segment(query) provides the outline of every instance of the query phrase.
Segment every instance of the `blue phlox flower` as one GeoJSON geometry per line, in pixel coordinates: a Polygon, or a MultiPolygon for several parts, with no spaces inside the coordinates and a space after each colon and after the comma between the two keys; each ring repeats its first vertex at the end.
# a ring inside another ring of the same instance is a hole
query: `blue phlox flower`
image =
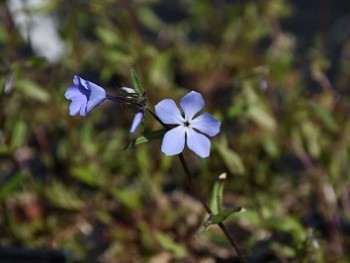
{"type": "Polygon", "coordinates": [[[69,108],[71,117],[72,116],[79,114],[83,117],[85,117],[87,113],[100,104],[105,100],[108,96],[103,88],[92,82],[85,80],[77,75],[75,75],[73,79],[73,85],[66,90],[65,96],[68,100],[72,100],[69,108]]]}
{"type": "Polygon", "coordinates": [[[163,153],[170,156],[178,154],[184,150],[185,142],[190,149],[199,156],[203,158],[210,156],[210,146],[211,144],[209,138],[218,134],[220,130],[221,122],[216,119],[210,114],[206,112],[197,116],[197,115],[203,108],[205,104],[204,100],[201,94],[192,90],[180,100],[180,104],[183,111],[182,115],[175,102],[171,99],[165,99],[158,103],[155,107],[156,114],[163,123],[167,125],[176,125],[175,127],[166,132],[163,138],[161,149],[163,153]]]}

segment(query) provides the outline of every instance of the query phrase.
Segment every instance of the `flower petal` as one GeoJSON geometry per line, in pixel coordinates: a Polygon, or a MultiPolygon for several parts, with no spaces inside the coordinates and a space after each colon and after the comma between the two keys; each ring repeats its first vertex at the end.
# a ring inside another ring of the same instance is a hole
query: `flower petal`
{"type": "Polygon", "coordinates": [[[180,103],[185,115],[185,121],[189,121],[204,107],[205,103],[203,98],[201,94],[197,92],[193,91],[191,91],[180,100],[180,103]]]}
{"type": "Polygon", "coordinates": [[[76,96],[81,95],[81,93],[78,88],[79,87],[74,86],[70,86],[72,87],[69,87],[66,91],[64,95],[66,99],[71,99],[76,96]]]}
{"type": "Polygon", "coordinates": [[[88,81],[85,82],[85,83],[87,87],[91,92],[87,103],[86,113],[90,111],[97,106],[103,102],[106,98],[106,92],[103,88],[92,82],[88,81]]]}
{"type": "Polygon", "coordinates": [[[73,80],[73,84],[78,86],[80,83],[80,76],[76,75],[74,75],[73,80]]]}
{"type": "Polygon", "coordinates": [[[209,156],[210,152],[210,146],[211,144],[209,139],[205,136],[197,132],[190,128],[188,128],[187,133],[187,144],[189,148],[199,156],[203,158],[205,158],[209,156]]]}
{"type": "Polygon", "coordinates": [[[184,148],[185,142],[185,129],[182,125],[172,129],[165,133],[165,134],[163,138],[161,149],[164,154],[170,156],[178,154],[182,152],[184,148]]]}
{"type": "Polygon", "coordinates": [[[143,118],[144,114],[144,113],[145,112],[141,111],[137,113],[134,118],[132,124],[130,131],[130,133],[134,133],[137,128],[141,122],[143,118]]]}
{"type": "Polygon", "coordinates": [[[155,110],[157,115],[161,121],[165,124],[182,124],[184,123],[184,119],[181,115],[180,111],[175,103],[172,99],[165,99],[156,104],[155,106],[155,110]]]}
{"type": "Polygon", "coordinates": [[[86,103],[86,98],[83,96],[79,96],[79,95],[77,96],[72,98],[72,101],[69,107],[70,113],[68,113],[72,116],[76,115],[80,110],[82,105],[86,103]]]}
{"type": "Polygon", "coordinates": [[[199,131],[208,135],[209,136],[214,136],[218,134],[220,130],[221,122],[216,119],[210,114],[206,112],[196,118],[192,120],[190,124],[192,128],[193,128],[199,131]]]}
{"type": "Polygon", "coordinates": [[[80,111],[80,115],[83,117],[85,117],[87,113],[87,103],[85,103],[81,106],[80,111]]]}
{"type": "Polygon", "coordinates": [[[74,85],[75,85],[82,89],[88,90],[89,89],[86,84],[86,80],[77,75],[75,75],[73,79],[73,81],[74,85]]]}

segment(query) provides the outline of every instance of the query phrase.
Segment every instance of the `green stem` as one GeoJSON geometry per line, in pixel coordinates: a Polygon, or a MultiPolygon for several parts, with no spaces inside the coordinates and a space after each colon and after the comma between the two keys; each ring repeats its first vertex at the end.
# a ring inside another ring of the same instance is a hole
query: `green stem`
{"type": "MultiPolygon", "coordinates": [[[[180,161],[186,175],[186,177],[191,189],[195,194],[209,215],[213,215],[213,213],[209,206],[207,204],[202,197],[199,190],[194,182],[193,178],[189,170],[188,166],[184,157],[182,153],[180,153],[179,156],[180,161]]],[[[248,263],[248,260],[239,247],[236,241],[233,236],[232,237],[225,225],[222,222],[218,224],[221,229],[227,238],[237,254],[241,262],[246,263],[248,263]]],[[[159,118],[152,110],[147,107],[147,111],[165,128],[168,130],[170,129],[168,125],[164,124],[159,118]]]]}

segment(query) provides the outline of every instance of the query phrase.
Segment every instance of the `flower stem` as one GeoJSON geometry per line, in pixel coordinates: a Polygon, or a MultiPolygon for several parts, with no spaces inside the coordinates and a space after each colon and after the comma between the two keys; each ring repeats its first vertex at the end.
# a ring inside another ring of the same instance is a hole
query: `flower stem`
{"type": "MultiPolygon", "coordinates": [[[[182,153],[179,154],[180,161],[182,165],[186,175],[187,179],[192,190],[194,192],[209,215],[213,215],[213,213],[211,209],[204,200],[201,195],[198,189],[193,180],[193,178],[190,172],[184,157],[182,153]]],[[[237,254],[241,262],[246,263],[248,263],[248,260],[239,247],[236,241],[233,236],[232,237],[223,222],[222,222],[218,224],[221,229],[222,230],[237,254]]]]}
{"type": "MultiPolygon", "coordinates": [[[[186,175],[186,177],[191,189],[195,194],[200,201],[202,205],[205,209],[206,211],[209,215],[213,215],[213,213],[211,209],[204,200],[201,195],[199,190],[194,182],[193,178],[189,170],[188,166],[184,157],[182,153],[180,153],[179,156],[180,161],[186,175]]],[[[248,263],[248,261],[246,257],[241,250],[233,236],[232,237],[223,222],[222,222],[218,224],[221,229],[224,233],[227,238],[237,254],[239,258],[242,263],[248,263]]],[[[159,118],[151,109],[147,107],[147,111],[165,128],[169,131],[169,126],[163,123],[159,118]]]]}

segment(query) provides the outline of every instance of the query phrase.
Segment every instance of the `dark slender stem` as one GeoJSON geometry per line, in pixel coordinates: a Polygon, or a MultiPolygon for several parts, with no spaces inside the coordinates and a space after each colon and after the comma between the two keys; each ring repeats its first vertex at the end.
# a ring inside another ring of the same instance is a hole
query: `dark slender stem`
{"type": "MultiPolygon", "coordinates": [[[[205,209],[208,214],[210,215],[214,214],[210,208],[204,200],[194,182],[186,162],[182,153],[180,153],[179,156],[182,165],[186,175],[187,179],[192,190],[196,195],[205,209]]],[[[238,246],[237,242],[236,241],[233,236],[231,236],[227,229],[225,225],[222,222],[218,224],[221,229],[222,230],[232,246],[235,250],[241,262],[246,263],[248,263],[248,260],[238,246]]]]}
{"type": "Polygon", "coordinates": [[[195,193],[198,198],[208,214],[210,215],[214,214],[213,213],[210,208],[204,200],[201,195],[199,190],[195,184],[194,182],[184,157],[182,153],[180,153],[179,156],[180,161],[185,172],[186,176],[191,188],[195,193]]]}
{"type": "Polygon", "coordinates": [[[159,118],[151,109],[147,107],[147,110],[152,116],[153,117],[165,128],[168,130],[170,129],[168,125],[164,124],[159,118]]]}
{"type": "MultiPolygon", "coordinates": [[[[186,175],[186,177],[190,186],[190,187],[202,204],[206,211],[209,215],[213,215],[213,212],[202,197],[199,190],[194,182],[193,178],[189,170],[188,166],[184,157],[182,153],[179,153],[179,158],[186,175]]],[[[238,246],[236,240],[230,234],[227,229],[225,225],[222,222],[218,224],[221,229],[224,233],[227,238],[237,254],[241,262],[246,263],[248,263],[248,260],[238,246]]],[[[159,118],[152,110],[147,107],[147,111],[164,127],[168,130],[170,129],[168,125],[164,124],[159,118]]]]}

